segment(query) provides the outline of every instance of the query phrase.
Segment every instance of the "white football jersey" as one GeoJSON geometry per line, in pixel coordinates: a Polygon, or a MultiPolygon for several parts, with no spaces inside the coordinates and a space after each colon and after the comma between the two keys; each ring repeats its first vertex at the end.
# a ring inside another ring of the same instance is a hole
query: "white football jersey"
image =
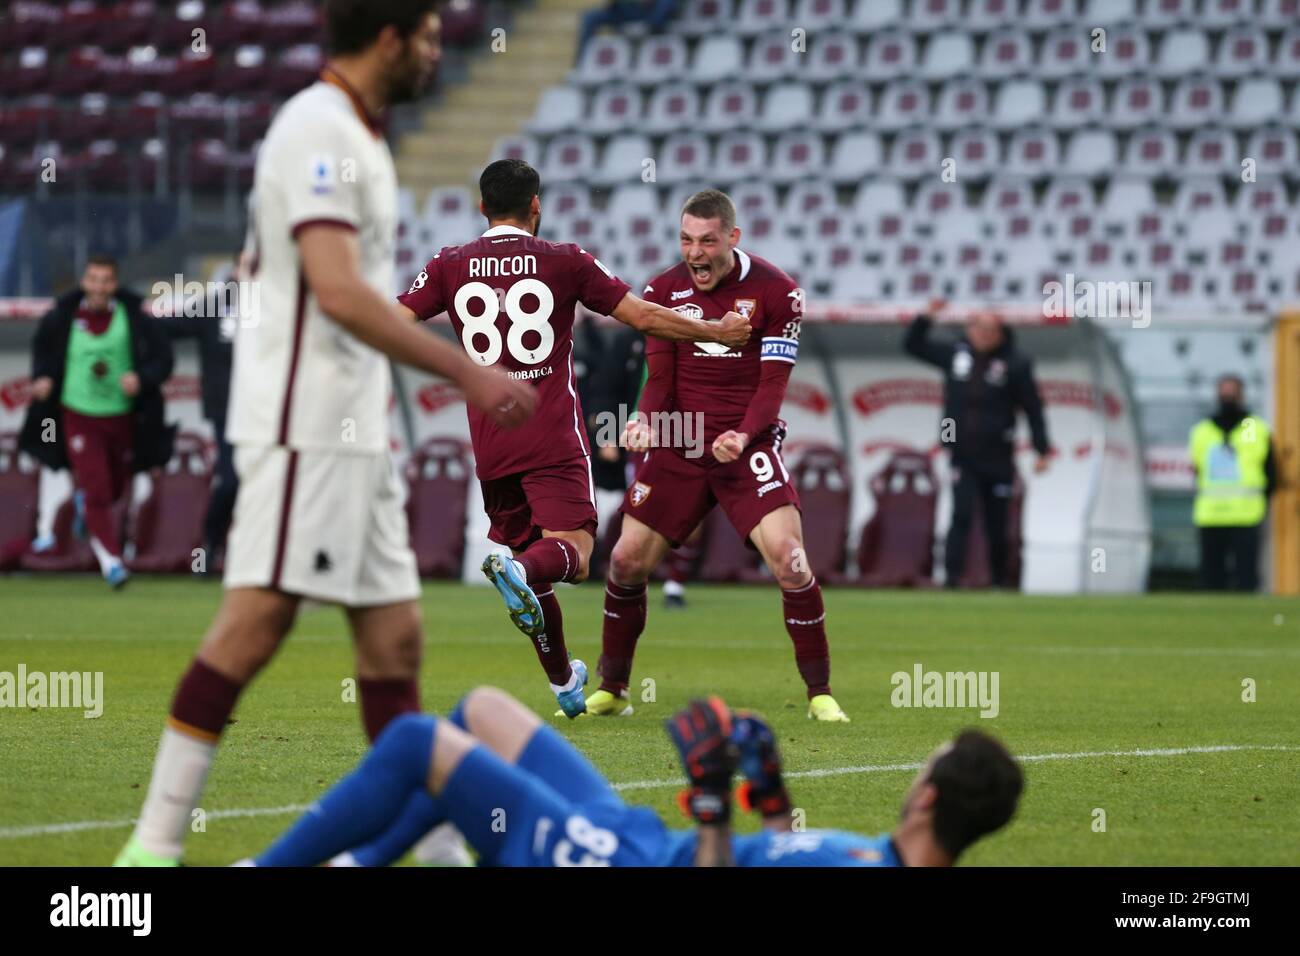
{"type": "Polygon", "coordinates": [[[306,285],[295,237],[306,224],[329,222],[358,232],[363,278],[387,300],[392,293],[398,209],[396,174],[388,145],[353,94],[335,83],[320,81],[287,101],[274,118],[259,152],[250,207],[254,292],[253,308],[243,318],[236,337],[227,434],[232,444],[277,445],[299,450],[371,453],[388,450],[389,363],[387,357],[355,338],[321,311],[306,285]]]}

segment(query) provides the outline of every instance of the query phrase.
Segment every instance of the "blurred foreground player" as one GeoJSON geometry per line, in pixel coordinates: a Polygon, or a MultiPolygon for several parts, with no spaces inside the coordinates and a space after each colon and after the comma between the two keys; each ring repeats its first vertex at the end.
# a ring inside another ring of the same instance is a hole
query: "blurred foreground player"
{"type": "Polygon", "coordinates": [[[652,809],[627,806],[600,773],[572,746],[507,693],[490,687],[470,691],[448,718],[408,714],[392,722],[357,769],[317,801],[290,831],[250,864],[261,866],[310,866],[333,859],[337,865],[348,860],[334,855],[383,829],[416,792],[429,794],[445,819],[454,823],[478,852],[480,865],[521,867],[612,866],[876,867],[952,865],[969,845],[1004,826],[1014,814],[1023,785],[1021,768],[999,742],[977,731],[967,731],[932,753],[906,794],[898,824],[891,833],[868,837],[841,830],[792,830],[793,817],[773,732],[758,715],[732,714],[720,699],[696,700],[665,723],[688,777],[680,803],[697,824],[696,830],[669,830],[652,809]],[[732,777],[738,768],[744,773],[743,803],[763,815],[764,827],[758,834],[731,834],[732,777]]]}
{"type": "Polygon", "coordinates": [[[390,301],[397,218],[396,176],[377,116],[389,104],[413,97],[427,84],[439,54],[439,23],[433,0],[329,0],[325,9],[332,55],[320,80],[281,107],[260,150],[255,176],[253,281],[260,283],[260,309],[236,335],[229,432],[241,481],[225,564],[225,596],[216,618],[176,692],[140,820],[117,865],[175,865],[223,730],[242,690],[270,659],[291,628],[303,597],[344,606],[354,641],[363,720],[371,740],[398,714],[419,709],[417,675],[423,648],[416,563],[409,546],[402,491],[388,454],[389,358],[453,380],[471,403],[503,425],[520,424],[535,406],[529,388],[467,360],[459,350],[421,329],[390,301]]]}
{"type": "Polygon", "coordinates": [[[555,583],[585,581],[598,523],[589,442],[575,383],[573,325],[577,303],[646,334],[667,339],[704,341],[723,351],[745,345],[751,323],[727,307],[707,310],[721,321],[704,321],[638,298],[599,261],[576,245],[538,239],[541,218],[540,177],[528,163],[515,159],[491,162],[480,177],[481,210],[490,227],[479,239],[461,246],[444,248],[430,260],[400,301],[412,318],[429,319],[447,311],[460,344],[476,365],[506,369],[509,378],[535,390],[539,409],[526,429],[507,432],[478,409],[468,410],[471,438],[492,541],[512,549],[514,559],[491,553],[481,568],[501,595],[513,624],[531,639],[563,714],[573,719],[585,711],[586,664],[568,658],[559,603],[551,586],[555,583]]]}
{"type": "Polygon", "coordinates": [[[830,660],[821,590],[805,559],[799,499],[781,456],[786,424],[778,417],[797,353],[803,307],[801,290],[778,266],[741,251],[734,204],[725,193],[711,189],[696,193],[685,202],[680,221],[683,262],[653,278],[643,294],[688,316],[732,310],[748,317],[762,339],[738,348],[719,347],[705,341],[647,344],[648,375],[638,412],[623,434],[630,450],[648,452],[622,504],[623,524],[612,553],[606,587],[599,689],[587,703],[592,715],[629,715],[628,689],[636,645],[646,621],[646,582],[671,548],[685,544],[714,505],[720,506],[743,541],[758,551],[781,589],[783,616],[809,700],[809,716],[817,720],[847,722],[848,718],[830,693],[830,660]]]}

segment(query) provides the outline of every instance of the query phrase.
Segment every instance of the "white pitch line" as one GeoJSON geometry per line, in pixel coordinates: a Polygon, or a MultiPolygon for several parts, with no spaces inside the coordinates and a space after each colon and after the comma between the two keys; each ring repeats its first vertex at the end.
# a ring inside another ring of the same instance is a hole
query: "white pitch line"
{"type": "MultiPolygon", "coordinates": [[[[1098,751],[1028,755],[1017,758],[1022,763],[1122,757],[1157,757],[1229,752],[1260,751],[1300,751],[1300,745],[1211,745],[1196,747],[1098,751]]],[[[133,827],[137,820],[101,820],[0,828],[0,839],[10,839],[107,829],[133,827]]],[[[789,772],[784,775],[787,779],[804,779],[856,774],[915,771],[922,767],[923,763],[909,763],[853,766],[789,772]]],[[[283,815],[304,812],[310,804],[292,804],[278,807],[213,810],[207,818],[218,819],[283,815]]],[[[682,786],[682,779],[631,781],[612,785],[616,791],[646,790],[682,786]]]]}

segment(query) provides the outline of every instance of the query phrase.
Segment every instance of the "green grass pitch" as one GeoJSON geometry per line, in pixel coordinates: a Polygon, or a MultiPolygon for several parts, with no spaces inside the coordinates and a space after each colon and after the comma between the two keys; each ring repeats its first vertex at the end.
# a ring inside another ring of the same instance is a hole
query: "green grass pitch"
{"type": "MultiPolygon", "coordinates": [[[[796,803],[809,826],[878,832],[891,828],[912,770],[935,745],[965,725],[992,731],[1026,762],[1027,790],[1013,825],[974,848],[963,862],[982,865],[1295,864],[1300,861],[1300,602],[1285,599],[1166,595],[1125,598],[1039,598],[1009,594],[826,591],[835,695],[854,720],[849,726],[810,723],[774,588],[694,587],[685,612],[666,612],[657,589],[651,591],[649,624],[638,651],[632,718],[552,722],[617,784],[635,783],[624,794],[684,825],[673,805],[677,765],[661,721],[690,696],[713,693],[769,716],[778,731],[796,803]],[[999,672],[999,714],[984,720],[973,710],[892,707],[890,675],[919,663],[927,670],[999,672]],[[1247,677],[1255,683],[1256,702],[1242,701],[1247,677]],[[1097,810],[1105,811],[1105,831],[1096,832],[1097,810]]],[[[0,709],[0,865],[105,865],[125,840],[147,787],[155,747],[173,689],[220,600],[216,582],[141,578],[117,595],[90,577],[0,579],[0,671],[103,671],[104,713],[96,720],[62,709],[0,709]]],[[[218,866],[258,851],[293,820],[289,807],[306,804],[357,761],[364,749],[357,704],[344,701],[343,682],[353,673],[343,617],[333,608],[306,609],[280,656],[246,693],[227,732],[203,798],[207,829],[187,838],[187,863],[218,866]]],[[[428,642],[421,687],[426,708],[445,713],[465,690],[481,682],[502,686],[550,719],[555,706],[527,640],[513,630],[491,589],[438,583],[424,587],[423,605],[428,642]]],[[[593,582],[561,591],[569,647],[594,667],[599,652],[602,588],[593,582]]]]}

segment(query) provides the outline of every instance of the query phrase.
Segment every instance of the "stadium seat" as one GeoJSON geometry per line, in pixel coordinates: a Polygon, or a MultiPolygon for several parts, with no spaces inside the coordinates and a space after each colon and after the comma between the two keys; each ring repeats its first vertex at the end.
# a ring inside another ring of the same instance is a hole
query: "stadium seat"
{"type": "Polygon", "coordinates": [[[991,182],[984,192],[980,208],[983,215],[990,218],[1002,216],[1023,215],[1032,213],[1035,207],[1034,187],[1021,179],[999,178],[991,182]]]}
{"type": "Polygon", "coordinates": [[[625,36],[611,35],[602,35],[593,38],[583,52],[582,59],[573,74],[573,80],[581,85],[594,86],[623,81],[632,73],[632,44],[625,36]]]}
{"type": "Polygon", "coordinates": [[[682,13],[671,22],[672,29],[687,36],[703,36],[727,30],[733,21],[733,0],[689,0],[682,13]]]}
{"type": "Polygon", "coordinates": [[[738,0],[735,17],[729,27],[743,37],[754,37],[767,31],[786,29],[790,12],[788,0],[738,0]]]}
{"type": "Polygon", "coordinates": [[[824,445],[815,445],[802,450],[789,468],[790,480],[799,493],[804,532],[804,544],[808,566],[815,577],[828,583],[841,580],[846,567],[851,499],[851,478],[844,455],[837,449],[824,445]]]}
{"type": "Polygon", "coordinates": [[[713,86],[706,95],[703,122],[705,128],[716,131],[722,131],[751,126],[758,111],[758,99],[753,87],[749,83],[739,82],[725,82],[713,86]]]}
{"type": "Polygon", "coordinates": [[[925,454],[909,451],[898,451],[867,483],[874,500],[875,510],[863,528],[857,550],[858,581],[864,585],[880,587],[925,587],[932,583],[937,487],[929,459],[925,454]]]}
{"type": "MultiPolygon", "coordinates": [[[[544,182],[574,181],[595,175],[595,147],[590,137],[576,133],[568,133],[552,138],[548,143],[542,155],[539,171],[544,182]]],[[[632,170],[619,170],[619,179],[633,174],[632,170]]],[[[652,155],[648,150],[640,153],[641,157],[652,155]]],[[[636,170],[640,170],[640,161],[638,157],[636,170]]],[[[605,179],[609,183],[615,180],[605,179]]]]}
{"type": "Polygon", "coordinates": [[[1119,130],[1132,129],[1157,122],[1163,115],[1163,95],[1159,81],[1149,77],[1137,76],[1120,80],[1114,91],[1111,108],[1107,114],[1107,124],[1119,130]]]}
{"type": "Polygon", "coordinates": [[[737,131],[723,134],[718,140],[715,153],[717,167],[723,177],[728,180],[744,179],[764,175],[767,168],[766,147],[763,139],[758,133],[737,131]]]}
{"type": "Polygon", "coordinates": [[[456,439],[435,437],[424,442],[413,453],[405,468],[408,496],[406,506],[411,545],[421,577],[460,578],[464,552],[468,483],[472,474],[469,452],[464,443],[456,439]]]}
{"type": "Polygon", "coordinates": [[[544,136],[579,129],[587,119],[585,98],[581,90],[575,86],[560,85],[549,87],[543,92],[533,116],[526,127],[529,132],[544,136]]]}
{"type": "Polygon", "coordinates": [[[789,220],[800,220],[819,215],[832,214],[840,214],[840,210],[834,190],[827,182],[810,180],[793,184],[789,189],[780,209],[782,216],[789,220]]]}
{"type": "Polygon", "coordinates": [[[771,83],[800,73],[807,55],[794,50],[788,29],[764,34],[755,38],[746,61],[743,75],[757,83],[771,83]]]}
{"type": "Polygon", "coordinates": [[[1113,133],[1107,130],[1085,130],[1072,133],[1065,153],[1063,169],[1070,174],[1085,176],[1101,176],[1112,170],[1118,164],[1119,152],[1118,141],[1113,133]]]}
{"type": "Polygon", "coordinates": [[[970,0],[963,23],[974,33],[986,32],[1012,23],[1017,19],[1019,11],[1019,0],[970,0]]]}
{"type": "Polygon", "coordinates": [[[1240,172],[1240,159],[1238,153],[1236,136],[1230,131],[1220,128],[1206,127],[1194,131],[1188,143],[1181,167],[1191,175],[1231,175],[1240,172]]]}
{"type": "Polygon", "coordinates": [[[996,134],[986,127],[972,127],[955,134],[952,139],[949,152],[955,160],[959,178],[963,181],[984,179],[996,172],[1000,163],[1000,147],[996,134]]]}
{"type": "Polygon", "coordinates": [[[741,581],[758,568],[759,557],[757,552],[747,547],[726,517],[721,508],[714,508],[704,520],[700,565],[697,573],[700,580],[713,583],[732,583],[741,581]]]}
{"type": "Polygon", "coordinates": [[[1257,177],[1261,180],[1284,175],[1292,179],[1297,178],[1297,169],[1300,164],[1300,154],[1297,150],[1296,135],[1283,127],[1269,127],[1254,131],[1249,140],[1245,155],[1254,158],[1257,163],[1257,177]]]}
{"type": "Polygon", "coordinates": [[[812,82],[823,83],[857,75],[861,69],[859,46],[855,38],[838,33],[827,33],[813,37],[806,64],[799,72],[799,76],[812,82]]]}
{"type": "Polygon", "coordinates": [[[671,135],[666,139],[659,152],[657,164],[657,179],[661,183],[670,185],[707,177],[713,169],[712,152],[708,139],[700,132],[679,132],[671,135]]]}
{"type": "Polygon", "coordinates": [[[1005,171],[1011,174],[1035,178],[1048,175],[1059,168],[1060,158],[1059,144],[1053,131],[1041,128],[1029,128],[1018,131],[1013,135],[1007,148],[1004,164],[1005,171]]]}
{"type": "Polygon", "coordinates": [[[1196,215],[1227,209],[1227,205],[1222,181],[1216,177],[1186,178],[1178,189],[1174,209],[1179,218],[1185,221],[1196,215]]]}
{"type": "Polygon", "coordinates": [[[1208,36],[1198,28],[1188,28],[1167,32],[1160,43],[1157,55],[1151,67],[1152,72],[1159,77],[1168,79],[1208,70],[1210,66],[1210,50],[1208,36]]]}
{"type": "Polygon", "coordinates": [[[613,84],[600,87],[594,94],[590,107],[580,119],[579,126],[583,127],[585,132],[597,135],[607,135],[640,127],[641,107],[641,94],[635,86],[624,84],[613,84]]]}
{"type": "Polygon", "coordinates": [[[772,85],[764,96],[761,109],[754,126],[760,132],[774,134],[808,125],[814,116],[814,99],[812,89],[809,85],[796,82],[785,82],[772,85]]]}
{"type": "MultiPolygon", "coordinates": [[[[773,216],[777,214],[780,208],[775,187],[769,182],[758,180],[751,180],[736,184],[729,193],[737,210],[738,215],[742,221],[751,215],[762,215],[773,216]]],[[[718,148],[720,155],[724,145],[720,143],[718,148]]]]}
{"type": "Polygon", "coordinates": [[[865,84],[850,80],[834,84],[823,91],[813,124],[814,128],[827,132],[835,132],[855,127],[865,127],[871,118],[871,95],[865,84]]]}
{"type": "Polygon", "coordinates": [[[1056,30],[1043,40],[1042,47],[1037,62],[1033,67],[1034,75],[1042,79],[1057,80],[1075,76],[1083,76],[1091,71],[1092,61],[1097,55],[1091,51],[1089,34],[1077,28],[1071,27],[1056,30]]]}
{"type": "Polygon", "coordinates": [[[1267,28],[1284,28],[1294,25],[1300,17],[1300,0],[1260,0],[1260,8],[1254,21],[1267,28]]]}
{"type": "Polygon", "coordinates": [[[863,66],[863,72],[868,80],[877,81],[896,79],[913,73],[917,64],[916,44],[911,35],[899,30],[885,30],[869,36],[863,66]]]}
{"type": "Polygon", "coordinates": [[[1151,66],[1150,42],[1145,28],[1134,24],[1126,24],[1108,29],[1106,54],[1096,57],[1096,70],[1102,78],[1118,80],[1144,74],[1151,66]]]}
{"type": "Polygon", "coordinates": [[[1217,56],[1214,63],[1214,72],[1224,78],[1238,79],[1267,69],[1269,61],[1269,45],[1267,37],[1263,30],[1254,26],[1238,26],[1228,31],[1219,42],[1217,56]]]}
{"type": "Polygon", "coordinates": [[[932,33],[952,26],[959,21],[961,14],[961,0],[912,0],[910,14],[906,22],[907,27],[919,33],[932,33]]]}
{"type": "Polygon", "coordinates": [[[1123,159],[1123,169],[1127,174],[1151,177],[1158,177],[1170,174],[1177,168],[1177,142],[1173,134],[1168,130],[1157,128],[1150,128],[1138,131],[1130,137],[1123,159]]]}
{"type": "Polygon", "coordinates": [[[1073,20],[1077,13],[1077,0],[1026,0],[1022,16],[1025,27],[1032,30],[1045,30],[1061,26],[1073,20]]]}
{"type": "Polygon", "coordinates": [[[37,535],[40,489],[40,472],[37,463],[18,450],[18,434],[13,432],[0,433],[0,556],[0,571],[13,570],[29,544],[37,535]]]}
{"type": "Polygon", "coordinates": [[[538,140],[530,136],[506,136],[497,140],[493,146],[492,155],[493,159],[520,159],[539,169],[542,167],[541,156],[541,150],[538,140]]]}
{"type": "Polygon", "coordinates": [[[1065,80],[1057,86],[1052,109],[1047,121],[1059,129],[1071,129],[1103,123],[1105,118],[1105,98],[1101,83],[1093,77],[1076,77],[1065,80]]]}
{"type": "Polygon", "coordinates": [[[1203,0],[1199,21],[1202,25],[1219,28],[1250,22],[1255,16],[1255,0],[1203,0]]]}
{"type": "Polygon", "coordinates": [[[738,37],[727,34],[714,34],[701,40],[695,50],[690,64],[689,75],[693,81],[701,84],[720,82],[744,74],[743,48],[738,37]]]}
{"type": "Polygon", "coordinates": [[[173,456],[165,468],[152,470],[150,493],[135,513],[131,535],[136,553],[126,562],[131,571],[151,573],[187,572],[194,569],[195,551],[203,546],[203,525],[212,483],[215,449],[208,440],[197,434],[182,432],[176,436],[173,456]]]}
{"type": "Polygon", "coordinates": [[[1226,119],[1229,124],[1239,129],[1254,129],[1280,120],[1284,112],[1282,88],[1277,80],[1267,77],[1238,80],[1233,97],[1233,107],[1226,119]]]}
{"type": "Polygon", "coordinates": [[[566,217],[591,214],[592,207],[590,190],[583,184],[573,183],[560,183],[553,186],[544,186],[541,196],[546,217],[566,217]]]}
{"type": "Polygon", "coordinates": [[[858,1],[852,3],[845,27],[862,36],[868,36],[881,30],[898,26],[905,20],[904,0],[872,0],[865,2],[858,1]]]}
{"type": "Polygon", "coordinates": [[[1149,0],[1144,4],[1143,19],[1153,27],[1159,29],[1174,27],[1195,21],[1196,17],[1196,0],[1149,0]]]}
{"type": "Polygon", "coordinates": [[[895,139],[889,155],[889,166],[895,174],[906,181],[913,181],[932,176],[939,168],[943,155],[941,144],[938,134],[924,129],[903,130],[895,139]]]}
{"type": "Polygon", "coordinates": [[[683,37],[673,34],[666,34],[644,38],[638,47],[634,68],[630,77],[632,81],[642,84],[650,84],[669,77],[677,77],[685,74],[688,57],[686,43],[683,37]]]}
{"type": "Polygon", "coordinates": [[[876,127],[883,132],[895,131],[917,125],[923,125],[930,117],[930,97],[927,85],[915,80],[897,80],[886,85],[882,94],[875,122],[876,127]]]}
{"type": "Polygon", "coordinates": [[[990,121],[997,129],[1006,130],[1025,126],[1041,121],[1047,110],[1047,99],[1044,85],[1036,79],[1011,80],[1002,84],[996,96],[996,104],[990,121]]]}
{"type": "Polygon", "coordinates": [[[900,237],[907,208],[903,185],[894,179],[878,178],[864,184],[858,189],[853,202],[851,214],[863,237],[878,241],[890,241],[900,237]]]}
{"type": "Polygon", "coordinates": [[[1033,65],[1033,48],[1029,35],[1020,30],[1007,28],[996,31],[985,40],[979,63],[979,73],[984,77],[995,79],[1003,79],[1023,74],[1033,65]]]}
{"type": "Polygon", "coordinates": [[[935,126],[942,130],[952,130],[984,123],[989,113],[988,84],[972,79],[957,79],[944,84],[940,91],[936,110],[933,120],[935,126]]]}
{"type": "Polygon", "coordinates": [[[1224,112],[1223,90],[1219,81],[1208,77],[1189,77],[1177,83],[1166,122],[1176,129],[1183,130],[1219,122],[1224,112]]]}
{"type": "Polygon", "coordinates": [[[843,27],[849,15],[847,0],[796,0],[790,22],[803,26],[812,34],[816,35],[819,30],[837,30],[843,27]]]}
{"type": "MultiPolygon", "coordinates": [[[[593,184],[607,186],[634,180],[640,180],[647,169],[647,160],[654,159],[657,167],[660,157],[656,157],[648,137],[638,133],[626,133],[615,137],[606,143],[599,165],[586,169],[582,173],[563,177],[567,179],[580,179],[584,177],[593,184]]],[[[543,181],[550,177],[543,173],[543,181]]]]}
{"type": "Polygon", "coordinates": [[[1099,209],[1104,219],[1126,219],[1137,213],[1141,213],[1156,207],[1155,195],[1150,181],[1144,178],[1124,177],[1113,177],[1106,186],[1105,194],[1099,209]]]}
{"type": "Polygon", "coordinates": [[[971,71],[975,64],[974,42],[969,34],[959,31],[953,31],[932,35],[928,41],[925,54],[920,64],[919,75],[928,81],[942,81],[962,75],[971,71]]]}
{"type": "Polygon", "coordinates": [[[1137,0],[1082,0],[1083,5],[1079,22],[1104,27],[1108,27],[1114,24],[1127,23],[1138,19],[1137,0]]]}
{"type": "Polygon", "coordinates": [[[847,186],[857,183],[880,170],[884,157],[884,148],[880,143],[880,137],[874,133],[845,133],[835,140],[835,146],[831,146],[831,164],[826,174],[836,185],[847,186]]]}
{"type": "Polygon", "coordinates": [[[639,124],[643,131],[653,135],[671,132],[695,121],[700,112],[700,97],[694,86],[686,83],[669,81],[655,86],[651,94],[648,107],[639,124]]]}
{"type": "Polygon", "coordinates": [[[804,178],[809,178],[819,175],[825,167],[826,158],[825,144],[820,136],[809,132],[786,132],[779,137],[773,149],[769,173],[770,179],[779,184],[789,183],[804,178]]]}

